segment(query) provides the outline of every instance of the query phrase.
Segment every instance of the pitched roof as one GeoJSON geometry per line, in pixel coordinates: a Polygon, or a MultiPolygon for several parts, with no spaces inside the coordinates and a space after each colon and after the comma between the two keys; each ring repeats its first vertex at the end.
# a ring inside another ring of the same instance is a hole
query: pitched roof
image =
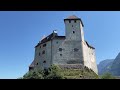
{"type": "Polygon", "coordinates": [[[34,67],[34,59],[33,61],[29,67],[34,67]]]}
{"type": "Polygon", "coordinates": [[[58,34],[53,32],[54,33],[52,33],[40,41],[35,47],[39,46],[41,44],[51,40],[57,36],[58,36],[58,34]]]}
{"type": "Polygon", "coordinates": [[[67,18],[65,19],[79,19],[77,16],[73,15],[71,16],[70,16],[67,18]]]}

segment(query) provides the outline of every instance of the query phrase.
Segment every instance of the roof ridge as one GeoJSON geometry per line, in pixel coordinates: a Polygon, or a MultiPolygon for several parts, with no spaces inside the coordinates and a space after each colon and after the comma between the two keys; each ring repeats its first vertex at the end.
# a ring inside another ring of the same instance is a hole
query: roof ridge
{"type": "Polygon", "coordinates": [[[75,15],[72,15],[67,18],[68,19],[77,19],[79,18],[75,15]]]}

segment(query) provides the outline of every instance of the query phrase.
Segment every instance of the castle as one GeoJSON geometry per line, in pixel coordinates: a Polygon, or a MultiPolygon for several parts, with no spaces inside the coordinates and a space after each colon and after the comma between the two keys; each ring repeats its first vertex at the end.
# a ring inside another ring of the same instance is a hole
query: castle
{"type": "Polygon", "coordinates": [[[29,70],[31,70],[35,68],[47,69],[48,68],[53,64],[60,65],[78,65],[82,64],[82,65],[86,66],[91,69],[97,74],[98,72],[96,62],[95,52],[95,48],[89,45],[87,41],[84,40],[84,36],[83,27],[84,27],[83,23],[81,19],[74,15],[72,15],[65,19],[64,18],[65,28],[65,36],[58,36],[58,35],[57,31],[53,31],[53,33],[52,33],[46,37],[41,40],[35,47],[35,54],[34,59],[30,66],[29,65],[29,70]]]}

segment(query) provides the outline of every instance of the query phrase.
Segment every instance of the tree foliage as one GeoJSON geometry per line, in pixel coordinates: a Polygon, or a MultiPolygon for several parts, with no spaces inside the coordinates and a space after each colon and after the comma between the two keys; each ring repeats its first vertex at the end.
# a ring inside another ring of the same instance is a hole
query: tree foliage
{"type": "Polygon", "coordinates": [[[44,74],[42,70],[34,70],[27,72],[23,77],[23,79],[43,79],[44,77],[43,76],[44,74]]]}
{"type": "Polygon", "coordinates": [[[23,79],[63,79],[63,75],[61,74],[60,69],[58,66],[54,65],[53,65],[48,69],[42,70],[38,69],[40,70],[32,70],[26,73],[23,77],[23,79]]]}
{"type": "Polygon", "coordinates": [[[98,79],[98,75],[93,72],[93,71],[88,68],[80,69],[66,69],[60,68],[60,67],[56,65],[52,65],[50,68],[43,70],[38,69],[40,70],[36,69],[38,70],[32,70],[26,73],[21,79],[98,79]]]}
{"type": "Polygon", "coordinates": [[[46,79],[64,79],[64,77],[62,73],[61,72],[61,68],[55,65],[53,65],[48,69],[47,73],[48,71],[48,73],[45,78],[46,79]]]}
{"type": "Polygon", "coordinates": [[[115,79],[114,75],[113,77],[112,75],[113,74],[111,74],[107,72],[108,73],[104,73],[101,77],[100,75],[100,79],[115,79]]]}

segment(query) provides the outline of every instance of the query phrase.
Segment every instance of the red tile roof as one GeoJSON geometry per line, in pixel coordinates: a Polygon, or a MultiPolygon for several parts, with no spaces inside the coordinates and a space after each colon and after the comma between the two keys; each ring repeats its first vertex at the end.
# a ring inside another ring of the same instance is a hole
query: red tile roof
{"type": "Polygon", "coordinates": [[[73,15],[71,16],[70,16],[67,18],[65,19],[79,19],[77,16],[73,15]]]}
{"type": "Polygon", "coordinates": [[[64,19],[64,21],[67,20],[80,20],[83,27],[84,27],[83,23],[80,17],[79,19],[77,16],[73,15],[71,16],[67,17],[69,18],[64,19]]]}

